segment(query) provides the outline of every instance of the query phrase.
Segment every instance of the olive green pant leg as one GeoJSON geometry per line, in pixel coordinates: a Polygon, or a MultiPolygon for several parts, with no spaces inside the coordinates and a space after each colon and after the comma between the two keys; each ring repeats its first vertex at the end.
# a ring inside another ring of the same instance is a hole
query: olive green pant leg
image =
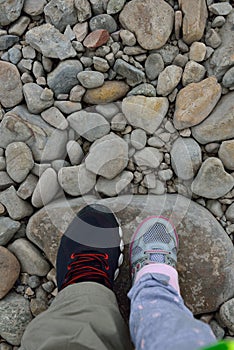
{"type": "Polygon", "coordinates": [[[91,350],[95,349],[102,350],[119,350],[132,349],[128,329],[120,313],[114,293],[103,285],[92,282],[82,282],[67,287],[59,293],[47,311],[44,312],[35,318],[28,326],[23,336],[20,350],[91,350]]]}

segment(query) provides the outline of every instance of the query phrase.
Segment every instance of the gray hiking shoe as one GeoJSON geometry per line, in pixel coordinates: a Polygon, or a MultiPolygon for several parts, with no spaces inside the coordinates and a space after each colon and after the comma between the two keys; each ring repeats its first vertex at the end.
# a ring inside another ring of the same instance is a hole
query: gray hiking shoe
{"type": "Polygon", "coordinates": [[[178,236],[175,229],[171,223],[165,218],[161,216],[152,216],[145,219],[138,227],[131,240],[130,247],[130,264],[132,275],[132,279],[134,283],[137,272],[143,267],[150,264],[156,264],[160,263],[169,265],[175,268],[177,262],[178,236]]]}

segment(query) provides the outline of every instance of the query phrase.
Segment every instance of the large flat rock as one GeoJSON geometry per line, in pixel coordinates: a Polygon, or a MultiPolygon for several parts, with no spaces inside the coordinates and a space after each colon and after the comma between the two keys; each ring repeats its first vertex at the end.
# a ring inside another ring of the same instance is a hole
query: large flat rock
{"type": "MultiPolygon", "coordinates": [[[[176,227],[180,238],[180,246],[178,258],[178,267],[181,290],[187,306],[196,314],[215,311],[225,301],[234,296],[234,250],[230,239],[216,219],[212,216],[208,210],[184,197],[178,195],[148,196],[135,196],[122,196],[100,200],[100,202],[112,208],[121,222],[124,234],[125,245],[129,243],[131,236],[139,223],[146,217],[152,215],[163,215],[170,218],[176,227]]],[[[55,264],[58,245],[62,234],[77,211],[85,205],[98,201],[93,197],[85,197],[68,200],[62,200],[52,203],[35,214],[30,220],[27,227],[27,237],[44,251],[50,261],[55,264]]],[[[128,302],[126,294],[131,285],[128,264],[128,245],[125,250],[125,262],[122,268],[121,273],[116,285],[116,290],[124,315],[128,314],[128,302]]]]}

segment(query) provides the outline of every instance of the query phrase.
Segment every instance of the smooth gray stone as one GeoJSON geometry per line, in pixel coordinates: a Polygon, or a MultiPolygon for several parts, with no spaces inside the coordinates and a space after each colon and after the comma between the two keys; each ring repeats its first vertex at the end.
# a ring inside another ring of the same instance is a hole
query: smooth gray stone
{"type": "Polygon", "coordinates": [[[130,64],[125,61],[121,59],[117,59],[113,68],[116,73],[122,76],[127,79],[127,83],[131,86],[133,86],[137,85],[145,80],[145,76],[144,72],[130,64]]]}
{"type": "Polygon", "coordinates": [[[17,258],[19,260],[21,267],[21,271],[27,273],[31,275],[44,276],[48,273],[50,269],[50,265],[42,255],[38,248],[37,248],[30,242],[27,239],[23,238],[19,238],[9,245],[8,248],[17,258]]]}
{"type": "Polygon", "coordinates": [[[15,21],[20,16],[21,12],[24,2],[24,0],[5,0],[0,2],[0,25],[3,26],[7,25],[15,21]]]}
{"type": "Polygon", "coordinates": [[[127,165],[128,161],[128,145],[122,138],[112,133],[102,137],[94,142],[86,159],[85,158],[85,162],[87,169],[95,174],[100,175],[108,179],[112,179],[123,171],[127,165]]]}
{"type": "Polygon", "coordinates": [[[96,88],[103,85],[104,81],[104,76],[101,72],[91,71],[84,71],[79,73],[78,73],[77,77],[82,85],[84,87],[89,89],[94,88],[96,88]]]}
{"type": "Polygon", "coordinates": [[[223,196],[233,189],[234,185],[234,179],[230,174],[226,172],[222,163],[220,159],[215,157],[210,157],[205,160],[202,165],[197,175],[192,184],[191,188],[194,193],[199,196],[211,199],[217,199],[223,196]]]}
{"type": "Polygon", "coordinates": [[[221,45],[216,49],[211,57],[204,63],[208,71],[208,76],[215,75],[220,81],[226,72],[226,71],[233,66],[234,62],[234,33],[233,29],[234,17],[234,8],[231,13],[226,17],[226,22],[220,30],[219,35],[221,39],[221,45]]]}
{"type": "Polygon", "coordinates": [[[97,113],[93,113],[84,111],[80,111],[72,114],[67,118],[70,125],[77,133],[78,135],[83,137],[89,141],[92,142],[108,134],[110,130],[110,126],[109,124],[103,116],[97,113]]]}
{"type": "Polygon", "coordinates": [[[33,207],[27,202],[18,197],[15,189],[14,186],[9,187],[9,188],[2,192],[0,192],[0,201],[6,208],[10,217],[14,220],[19,220],[32,215],[33,213],[33,207]]]}
{"type": "Polygon", "coordinates": [[[43,56],[50,58],[57,58],[61,60],[64,60],[68,58],[76,56],[76,52],[72,46],[71,42],[57,29],[52,25],[48,23],[31,29],[27,32],[25,38],[27,43],[31,45],[35,49],[43,54],[43,56]]]}
{"type": "Polygon", "coordinates": [[[61,168],[58,173],[58,180],[60,185],[64,191],[68,194],[72,196],[78,196],[86,194],[91,191],[94,186],[95,186],[96,180],[96,175],[86,169],[85,164],[81,164],[77,166],[75,166],[69,167],[69,166],[61,168]]]}
{"type": "Polygon", "coordinates": [[[40,86],[34,83],[28,83],[23,86],[23,91],[28,110],[32,113],[37,114],[41,113],[41,112],[50,107],[54,104],[54,101],[53,96],[51,99],[44,101],[41,97],[43,93],[43,88],[40,86]]]}
{"type": "Polygon", "coordinates": [[[6,167],[7,171],[10,176],[15,182],[20,183],[25,180],[25,179],[34,166],[34,162],[32,154],[30,149],[25,143],[21,142],[14,142],[10,144],[9,144],[6,149],[6,167]]]}
{"type": "Polygon", "coordinates": [[[107,14],[101,14],[96,16],[95,16],[90,20],[89,24],[91,31],[94,31],[100,29],[104,29],[111,33],[115,32],[117,29],[117,24],[114,18],[111,16],[107,14]]]}
{"type": "Polygon", "coordinates": [[[23,7],[24,12],[31,16],[37,16],[43,13],[45,5],[46,5],[46,0],[36,0],[38,1],[32,0],[25,0],[24,3],[24,9],[23,7]]]}
{"type": "Polygon", "coordinates": [[[207,144],[216,141],[221,141],[231,139],[234,137],[234,110],[233,108],[234,92],[232,92],[223,96],[209,116],[200,124],[192,127],[192,135],[199,143],[203,144],[207,144]]]}
{"type": "Polygon", "coordinates": [[[106,179],[102,177],[99,177],[95,187],[96,191],[110,197],[112,196],[116,196],[117,195],[129,185],[133,179],[133,173],[128,171],[123,171],[122,173],[111,180],[106,179]]]}
{"type": "Polygon", "coordinates": [[[34,207],[39,208],[47,204],[54,199],[60,188],[57,178],[57,175],[56,171],[52,168],[47,168],[40,177],[38,182],[34,190],[32,197],[32,203],[34,207]]]}
{"type": "Polygon", "coordinates": [[[161,55],[162,58],[165,64],[166,65],[167,65],[171,64],[177,55],[178,53],[179,55],[179,50],[177,46],[174,46],[170,44],[165,44],[163,47],[156,51],[155,52],[161,55]]]}
{"type": "MultiPolygon", "coordinates": [[[[125,244],[129,243],[132,235],[139,223],[146,217],[152,215],[162,215],[169,218],[174,224],[179,235],[180,245],[177,268],[179,273],[181,291],[187,306],[196,314],[211,312],[215,311],[225,301],[233,297],[234,269],[234,251],[232,242],[222,227],[210,212],[203,207],[185,197],[178,195],[147,196],[142,195],[136,196],[129,195],[100,200],[94,197],[77,198],[67,201],[57,201],[42,209],[31,218],[27,226],[27,237],[43,250],[50,261],[55,265],[57,251],[61,235],[65,230],[80,208],[95,201],[108,206],[115,212],[122,226],[125,244]]],[[[122,268],[116,287],[117,294],[121,301],[121,306],[126,314],[128,310],[128,302],[126,294],[131,285],[129,274],[128,249],[126,246],[125,255],[125,262],[122,268]]]]}
{"type": "Polygon", "coordinates": [[[184,180],[188,180],[194,177],[202,162],[202,156],[201,149],[198,143],[194,139],[190,138],[183,138],[179,137],[174,143],[172,147],[171,154],[171,161],[172,167],[178,177],[184,180]]]}
{"type": "Polygon", "coordinates": [[[0,190],[3,190],[7,188],[12,185],[14,185],[14,181],[9,176],[6,171],[0,171],[0,190]]]}
{"type": "Polygon", "coordinates": [[[18,70],[16,66],[10,63],[6,62],[0,61],[0,102],[2,106],[6,108],[10,108],[15,106],[21,102],[23,98],[21,77],[18,70]]]}
{"type": "Polygon", "coordinates": [[[4,35],[0,36],[0,50],[6,50],[11,47],[19,41],[19,37],[14,35],[4,35]]]}
{"type": "Polygon", "coordinates": [[[21,224],[20,223],[20,222],[13,220],[8,217],[0,217],[0,245],[6,245],[11,239],[14,235],[19,229],[21,224]]]}
{"type": "Polygon", "coordinates": [[[222,81],[224,87],[229,88],[234,88],[234,67],[233,67],[229,69],[225,74],[222,81]]]}
{"type": "Polygon", "coordinates": [[[209,6],[209,11],[215,14],[216,15],[220,15],[225,16],[229,14],[232,10],[232,5],[227,2],[218,2],[220,3],[216,3],[209,6]]]}
{"type": "Polygon", "coordinates": [[[158,53],[153,53],[148,56],[145,63],[145,69],[147,77],[151,80],[155,80],[162,71],[163,71],[164,67],[164,62],[161,55],[158,53]]]}
{"type": "Polygon", "coordinates": [[[83,68],[81,63],[77,60],[67,60],[65,61],[60,63],[53,71],[48,74],[47,81],[48,85],[54,92],[55,96],[58,96],[60,94],[65,94],[69,93],[71,89],[75,86],[79,84],[79,80],[77,78],[77,74],[82,71],[83,68]]]}
{"type": "Polygon", "coordinates": [[[21,141],[26,143],[32,151],[35,161],[47,161],[57,159],[62,159],[66,155],[67,131],[58,130],[52,127],[44,121],[40,116],[29,113],[25,106],[20,105],[11,110],[10,112],[6,113],[0,125],[0,147],[6,148],[7,145],[15,141],[21,141]]]}
{"type": "Polygon", "coordinates": [[[52,0],[48,2],[49,3],[45,6],[44,11],[45,17],[47,22],[51,23],[53,25],[62,32],[63,32],[67,25],[71,25],[71,26],[77,23],[77,13],[74,6],[74,0],[52,0]]]}

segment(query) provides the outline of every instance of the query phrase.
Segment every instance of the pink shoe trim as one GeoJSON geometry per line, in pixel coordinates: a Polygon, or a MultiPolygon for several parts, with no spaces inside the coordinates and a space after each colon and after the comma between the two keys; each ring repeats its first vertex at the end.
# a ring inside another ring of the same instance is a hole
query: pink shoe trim
{"type": "Polygon", "coordinates": [[[169,279],[169,283],[180,295],[180,291],[178,279],[178,274],[175,268],[166,264],[156,263],[151,263],[147,265],[146,265],[140,269],[140,270],[136,275],[136,277],[134,283],[135,283],[144,275],[148,273],[152,273],[150,274],[156,273],[166,275],[171,279],[169,279]]]}
{"type": "Polygon", "coordinates": [[[176,238],[177,248],[179,244],[179,240],[177,232],[174,225],[173,224],[169,219],[163,216],[150,216],[146,218],[139,224],[139,225],[136,230],[131,239],[129,254],[130,256],[130,265],[131,263],[131,258],[133,245],[136,237],[140,229],[143,225],[146,222],[151,219],[156,218],[163,219],[169,222],[171,225],[173,227],[176,238]]]}

